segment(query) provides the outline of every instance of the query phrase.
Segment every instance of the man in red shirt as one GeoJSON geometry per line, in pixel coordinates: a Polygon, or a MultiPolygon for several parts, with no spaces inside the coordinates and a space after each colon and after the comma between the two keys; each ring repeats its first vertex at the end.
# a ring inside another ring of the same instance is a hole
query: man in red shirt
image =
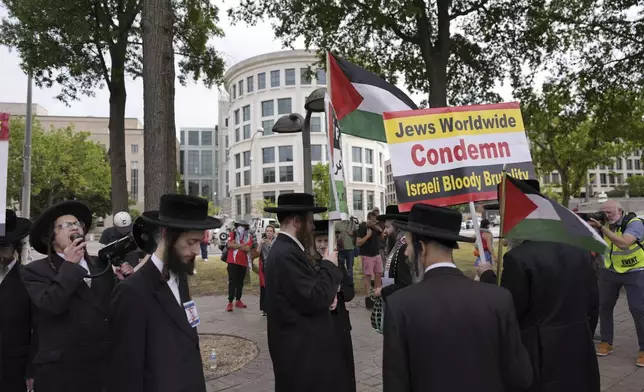
{"type": "Polygon", "coordinates": [[[200,247],[202,259],[205,261],[208,259],[208,247],[210,243],[210,230],[205,230],[203,234],[203,237],[200,243],[200,247]]]}
{"type": "Polygon", "coordinates": [[[247,307],[241,300],[244,281],[250,261],[249,257],[249,253],[252,247],[252,236],[249,230],[249,224],[244,221],[235,222],[235,230],[231,232],[228,240],[227,269],[229,280],[228,286],[229,296],[229,303],[227,307],[228,312],[233,312],[233,299],[236,299],[235,307],[240,308],[245,308],[247,307]]]}

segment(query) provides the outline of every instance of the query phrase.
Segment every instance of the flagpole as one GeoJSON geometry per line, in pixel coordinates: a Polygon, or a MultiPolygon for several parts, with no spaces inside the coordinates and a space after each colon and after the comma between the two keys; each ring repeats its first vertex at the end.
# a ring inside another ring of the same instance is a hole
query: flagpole
{"type": "Polygon", "coordinates": [[[498,284],[500,287],[501,281],[502,266],[503,260],[502,258],[503,252],[504,220],[505,218],[506,194],[506,178],[507,176],[505,164],[503,167],[501,180],[499,194],[499,208],[500,222],[499,241],[498,246],[497,269],[497,286],[498,284]]]}
{"type": "Polygon", "coordinates": [[[478,216],[477,218],[474,202],[470,200],[469,205],[470,212],[475,233],[476,243],[479,253],[480,263],[485,263],[489,262],[485,256],[485,252],[483,246],[482,238],[478,221],[478,216]]]}
{"type": "MultiPolygon", "coordinates": [[[[337,192],[335,180],[333,173],[334,160],[333,156],[334,150],[333,142],[335,135],[330,132],[332,126],[335,132],[332,114],[330,111],[330,106],[332,106],[331,95],[331,75],[330,68],[329,51],[326,51],[326,58],[327,86],[327,93],[325,97],[325,110],[325,118],[327,134],[327,151],[329,172],[330,190],[333,194],[335,208],[340,211],[339,201],[337,196],[337,192]]],[[[328,237],[329,245],[334,251],[337,250],[335,235],[335,221],[329,217],[328,224],[328,237]]]]}

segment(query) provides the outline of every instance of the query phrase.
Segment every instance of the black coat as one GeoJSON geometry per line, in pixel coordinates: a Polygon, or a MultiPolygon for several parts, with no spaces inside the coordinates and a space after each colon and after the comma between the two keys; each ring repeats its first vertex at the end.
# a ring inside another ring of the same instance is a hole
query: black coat
{"type": "MultiPolygon", "coordinates": [[[[596,392],[600,390],[599,370],[592,335],[598,320],[598,290],[591,257],[587,251],[565,244],[527,241],[509,251],[504,257],[502,280],[501,285],[512,293],[523,342],[529,354],[533,365],[535,382],[530,391],[541,391],[556,392],[573,391],[596,392]]],[[[488,271],[480,277],[483,282],[497,283],[494,271],[488,271]]]]}
{"type": "MultiPolygon", "coordinates": [[[[184,309],[177,302],[170,288],[153,262],[149,260],[139,271],[119,284],[115,290],[112,305],[110,328],[112,363],[109,372],[115,376],[110,378],[108,392],[206,392],[205,383],[197,330],[190,326],[184,309]]],[[[180,285],[181,302],[184,303],[190,300],[186,279],[183,275],[180,285]]]]}
{"type": "Polygon", "coordinates": [[[384,323],[383,372],[384,392],[502,392],[506,384],[527,387],[532,383],[532,371],[527,352],[521,343],[519,331],[511,295],[505,290],[494,286],[477,283],[466,277],[457,268],[439,267],[425,273],[423,281],[399,291],[388,298],[384,323]]]}
{"type": "MultiPolygon", "coordinates": [[[[38,343],[38,349],[34,359],[36,386],[38,392],[99,392],[103,390],[108,368],[108,315],[110,296],[116,279],[111,271],[99,278],[93,279],[91,288],[83,281],[87,271],[80,265],[65,261],[55,253],[51,261],[52,266],[47,258],[35,261],[25,266],[22,270],[23,281],[31,299],[34,311],[38,343]]],[[[95,257],[89,257],[88,265],[92,273],[97,273],[104,269],[95,257]]]]}
{"type": "Polygon", "coordinates": [[[32,338],[32,319],[30,299],[20,277],[21,265],[15,264],[0,284],[0,392],[24,392],[26,388],[25,379],[33,377],[32,370],[28,368],[31,355],[35,354],[36,340],[32,338]]]}
{"type": "Polygon", "coordinates": [[[333,375],[345,381],[346,388],[341,386],[337,391],[356,392],[355,370],[351,332],[350,316],[345,303],[353,300],[355,293],[354,284],[351,278],[348,274],[344,266],[340,266],[343,276],[339,291],[337,294],[337,305],[335,310],[331,311],[337,336],[337,340],[340,345],[340,349],[342,353],[343,361],[340,373],[333,375]]]}
{"type": "Polygon", "coordinates": [[[320,260],[318,270],[310,266],[307,256],[294,240],[284,234],[279,234],[272,247],[266,272],[267,315],[267,329],[269,350],[272,358],[275,380],[275,392],[326,392],[338,390],[342,384],[339,378],[331,376],[341,371],[342,355],[337,339],[334,324],[329,308],[333,301],[342,278],[342,273],[340,269],[327,260],[320,260]]]}
{"type": "Polygon", "coordinates": [[[397,291],[412,284],[412,274],[410,266],[407,262],[407,258],[405,255],[407,244],[403,244],[399,249],[397,255],[392,261],[390,266],[389,277],[394,279],[394,283],[381,289],[381,295],[385,301],[391,295],[397,291]]]}

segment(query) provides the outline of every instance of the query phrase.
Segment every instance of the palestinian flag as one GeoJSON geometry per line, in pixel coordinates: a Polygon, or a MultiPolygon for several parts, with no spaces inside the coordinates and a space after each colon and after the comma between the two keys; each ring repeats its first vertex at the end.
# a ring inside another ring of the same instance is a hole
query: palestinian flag
{"type": "Polygon", "coordinates": [[[570,244],[593,252],[602,253],[607,249],[607,245],[599,234],[587,223],[580,218],[573,212],[554,201],[544,196],[528,185],[507,175],[505,176],[506,186],[505,190],[506,198],[505,209],[503,217],[503,237],[510,239],[555,242],[570,244]]]}
{"type": "Polygon", "coordinates": [[[327,58],[331,99],[343,133],[363,138],[385,142],[386,139],[382,114],[386,112],[418,109],[417,105],[404,93],[397,87],[387,82],[379,76],[338,57],[328,51],[327,58]]]}

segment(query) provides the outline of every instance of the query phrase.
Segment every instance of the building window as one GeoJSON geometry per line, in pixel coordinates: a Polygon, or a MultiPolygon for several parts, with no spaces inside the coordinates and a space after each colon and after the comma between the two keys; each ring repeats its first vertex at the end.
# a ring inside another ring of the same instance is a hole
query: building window
{"type": "Polygon", "coordinates": [[[609,174],[609,183],[612,185],[616,184],[615,183],[615,176],[613,174],[609,174]]]}
{"type": "Polygon", "coordinates": [[[363,205],[363,191],[359,190],[354,190],[353,193],[353,207],[354,213],[358,211],[362,211],[364,210],[363,205]]]}
{"type": "Polygon", "coordinates": [[[275,204],[276,202],[276,195],[274,191],[270,191],[272,192],[264,192],[263,195],[263,200],[266,202],[264,203],[275,204]]]}
{"type": "Polygon", "coordinates": [[[544,176],[543,174],[543,178],[542,180],[544,184],[549,184],[550,182],[550,176],[549,174],[545,174],[544,176]]]}
{"type": "Polygon", "coordinates": [[[635,159],[634,163],[635,167],[636,170],[640,170],[641,168],[641,161],[639,159],[635,159]]]}
{"type": "Polygon", "coordinates": [[[248,194],[244,194],[244,202],[245,214],[247,215],[251,213],[251,196],[248,192],[248,194]]]}
{"type": "Polygon", "coordinates": [[[262,101],[261,104],[262,113],[262,117],[269,117],[274,115],[274,102],[275,101],[272,100],[268,101],[262,101]]]}
{"type": "Polygon", "coordinates": [[[139,152],[139,148],[138,144],[132,144],[131,147],[131,153],[137,153],[139,152]]]}
{"type": "Polygon", "coordinates": [[[324,69],[318,69],[316,73],[317,84],[320,85],[326,85],[326,73],[324,69]]]}
{"type": "Polygon", "coordinates": [[[362,182],[363,180],[362,173],[363,175],[362,166],[353,166],[352,169],[353,177],[353,181],[356,182],[362,182]]]}
{"type": "Polygon", "coordinates": [[[319,117],[311,117],[311,122],[310,127],[311,125],[310,131],[313,132],[320,132],[322,131],[321,126],[321,118],[319,117]]]}
{"type": "Polygon", "coordinates": [[[236,195],[236,213],[238,217],[241,217],[242,211],[242,202],[241,195],[236,195]]]}
{"type": "Polygon", "coordinates": [[[600,184],[603,186],[607,185],[607,175],[605,173],[601,173],[600,176],[600,184]]]}
{"type": "Polygon", "coordinates": [[[225,182],[228,186],[229,182],[229,171],[226,171],[225,174],[225,182]]]}
{"type": "Polygon", "coordinates": [[[240,130],[241,129],[237,128],[235,130],[235,142],[239,142],[240,140],[240,130]]]}
{"type": "Polygon", "coordinates": [[[254,78],[253,76],[249,76],[248,78],[247,76],[246,85],[247,93],[250,93],[254,91],[254,78]]]}
{"type": "Polygon", "coordinates": [[[293,166],[282,166],[279,168],[280,174],[280,182],[292,182],[293,180],[293,166]]]}
{"type": "Polygon", "coordinates": [[[250,124],[247,124],[243,126],[243,139],[245,140],[250,138],[251,136],[251,131],[250,124]]]}
{"type": "Polygon", "coordinates": [[[243,159],[244,167],[250,167],[251,165],[251,158],[250,151],[244,151],[243,154],[243,159]]]}
{"type": "Polygon", "coordinates": [[[557,173],[552,173],[552,183],[555,184],[560,184],[559,178],[559,174],[557,173]]]}
{"type": "Polygon", "coordinates": [[[184,175],[185,165],[185,151],[181,150],[183,151],[180,151],[180,159],[179,157],[180,163],[179,161],[180,167],[180,174],[183,175],[184,175]]]}
{"type": "Polygon", "coordinates": [[[210,180],[202,180],[201,183],[201,195],[202,197],[206,197],[209,201],[213,201],[212,181],[210,180]]]}
{"type": "Polygon", "coordinates": [[[232,87],[232,98],[235,99],[236,99],[236,87],[235,83],[232,87]]]}
{"type": "Polygon", "coordinates": [[[239,83],[239,96],[241,97],[243,94],[243,80],[240,80],[239,83]]]}
{"type": "Polygon", "coordinates": [[[190,175],[199,175],[199,151],[188,151],[188,163],[187,167],[188,171],[187,174],[190,175]]]}
{"type": "Polygon", "coordinates": [[[262,127],[264,131],[264,136],[272,135],[273,133],[272,129],[274,124],[274,120],[266,120],[262,121],[262,127]]]}
{"type": "Polygon", "coordinates": [[[362,163],[362,149],[359,147],[352,147],[352,161],[355,163],[362,163]]]}
{"type": "Polygon", "coordinates": [[[180,145],[184,145],[185,143],[185,131],[181,130],[183,131],[180,131],[180,145]]]}
{"type": "Polygon", "coordinates": [[[292,109],[291,100],[291,98],[281,98],[283,99],[278,99],[278,113],[279,115],[286,114],[290,114],[292,109]]]}
{"type": "Polygon", "coordinates": [[[213,158],[212,151],[211,151],[203,150],[205,151],[201,151],[201,169],[200,174],[203,175],[208,175],[208,176],[212,175],[213,169],[213,158]]]}
{"type": "Polygon", "coordinates": [[[225,135],[225,148],[228,149],[229,147],[229,136],[227,135],[225,135]]]}
{"type": "Polygon", "coordinates": [[[246,186],[250,185],[250,179],[251,181],[250,174],[250,170],[246,170],[245,172],[244,170],[244,185],[246,186]]]}
{"type": "Polygon", "coordinates": [[[623,164],[623,160],[620,158],[618,158],[615,163],[616,165],[616,170],[622,170],[623,164]]]}
{"type": "Polygon", "coordinates": [[[285,69],[285,85],[288,86],[295,85],[296,83],[295,69],[285,69]]]}
{"type": "Polygon", "coordinates": [[[133,201],[138,202],[138,196],[139,180],[138,176],[139,172],[138,165],[138,161],[131,161],[131,165],[130,190],[130,197],[133,201]]]}
{"type": "Polygon", "coordinates": [[[258,76],[258,90],[262,90],[266,88],[266,73],[260,73],[256,76],[258,76]]]}
{"type": "Polygon", "coordinates": [[[365,163],[368,164],[373,165],[373,150],[369,149],[365,149],[365,163]]]}
{"type": "Polygon", "coordinates": [[[367,210],[369,211],[373,211],[375,207],[375,195],[373,191],[367,191],[367,210]]]}
{"type": "Polygon", "coordinates": [[[236,175],[236,187],[241,187],[241,172],[237,172],[236,175]]]}
{"type": "Polygon", "coordinates": [[[263,157],[262,161],[264,165],[265,164],[275,163],[275,148],[273,147],[265,147],[267,148],[262,148],[262,153],[263,157]]]}
{"type": "Polygon", "coordinates": [[[267,168],[263,168],[263,183],[275,183],[275,169],[274,167],[271,167],[267,168]]]}
{"type": "Polygon", "coordinates": [[[279,146],[279,162],[293,162],[293,147],[291,146],[279,146]]]}
{"type": "Polygon", "coordinates": [[[240,124],[240,110],[238,109],[234,111],[235,126],[240,124]]]}
{"type": "Polygon", "coordinates": [[[188,144],[192,146],[198,146],[199,144],[199,132],[197,131],[189,131],[188,134],[188,144]]]}
{"type": "Polygon", "coordinates": [[[311,160],[314,162],[318,161],[322,161],[322,146],[320,145],[311,145],[311,160]]]}
{"type": "Polygon", "coordinates": [[[251,117],[250,105],[247,105],[242,108],[243,118],[243,122],[250,121],[251,117]]]}
{"type": "Polygon", "coordinates": [[[202,131],[201,134],[201,145],[204,146],[211,146],[212,144],[212,131],[202,131]]]}
{"type": "Polygon", "coordinates": [[[606,167],[608,168],[606,169],[610,170],[614,170],[614,164],[612,163],[606,167]]]}
{"type": "Polygon", "coordinates": [[[237,153],[236,155],[235,153],[235,169],[240,169],[241,167],[241,154],[237,153]]]}
{"type": "Polygon", "coordinates": [[[271,87],[279,87],[280,85],[280,71],[278,70],[273,70],[275,71],[271,71],[270,75],[271,79],[271,87]]]}
{"type": "Polygon", "coordinates": [[[633,160],[631,159],[627,159],[626,162],[627,165],[626,165],[627,170],[632,170],[633,168],[633,160]]]}
{"type": "Polygon", "coordinates": [[[380,195],[381,206],[380,210],[382,211],[386,211],[385,197],[385,193],[383,192],[381,192],[380,195]]]}
{"type": "Polygon", "coordinates": [[[300,68],[301,81],[300,84],[305,85],[310,85],[311,83],[311,78],[310,73],[308,68],[300,68]]]}
{"type": "Polygon", "coordinates": [[[369,167],[365,168],[366,176],[366,182],[371,183],[375,182],[374,181],[373,170],[373,168],[367,168],[369,167]]]}

